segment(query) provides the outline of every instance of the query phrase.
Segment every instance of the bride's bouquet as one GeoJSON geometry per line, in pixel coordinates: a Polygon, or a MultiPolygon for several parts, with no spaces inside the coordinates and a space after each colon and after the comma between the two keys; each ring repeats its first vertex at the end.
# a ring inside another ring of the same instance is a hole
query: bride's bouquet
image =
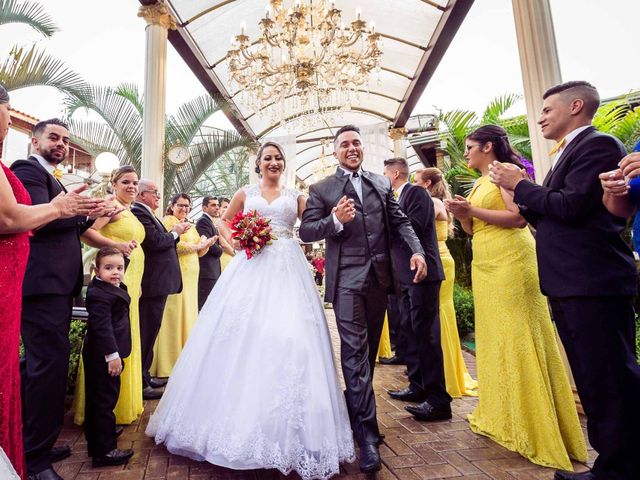
{"type": "Polygon", "coordinates": [[[277,237],[271,233],[270,219],[263,218],[256,210],[252,210],[245,213],[239,212],[234,216],[232,220],[227,222],[232,231],[232,239],[237,239],[249,259],[263,250],[266,245],[270,245],[277,237]]]}

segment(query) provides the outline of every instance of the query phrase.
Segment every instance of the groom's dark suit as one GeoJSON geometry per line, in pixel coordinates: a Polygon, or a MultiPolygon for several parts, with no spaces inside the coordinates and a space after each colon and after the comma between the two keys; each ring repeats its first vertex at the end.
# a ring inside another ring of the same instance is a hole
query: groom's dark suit
{"type": "Polygon", "coordinates": [[[587,419],[590,444],[600,453],[592,470],[598,479],[636,479],[639,468],[637,433],[640,428],[640,412],[636,406],[640,393],[640,370],[635,359],[635,319],[630,297],[636,294],[636,271],[631,251],[620,236],[627,221],[609,214],[602,202],[603,191],[598,176],[601,172],[614,170],[626,152],[619,140],[588,127],[568,144],[542,186],[523,180],[516,186],[514,199],[526,219],[537,228],[536,245],[541,290],[549,299],[554,319],[567,354],[587,419]]]}
{"type": "Polygon", "coordinates": [[[408,219],[403,215],[395,199],[388,179],[380,175],[361,171],[362,200],[358,195],[352,183],[350,174],[339,168],[335,174],[310,187],[309,195],[299,231],[300,237],[305,243],[326,239],[326,259],[325,268],[326,280],[325,301],[333,302],[341,343],[341,362],[347,390],[346,399],[355,436],[360,445],[377,444],[379,440],[379,433],[376,417],[375,398],[372,385],[373,370],[383,324],[387,295],[393,284],[390,253],[391,235],[396,235],[407,243],[413,253],[424,253],[408,219]],[[343,225],[342,231],[337,232],[332,210],[344,194],[355,201],[356,213],[354,220],[343,225]]]}
{"type": "MultiPolygon", "coordinates": [[[[73,301],[82,287],[83,274],[80,236],[93,222],[84,217],[77,216],[67,219],[54,220],[36,231],[30,239],[30,251],[23,286],[23,300],[21,322],[21,333],[26,352],[21,363],[21,375],[23,398],[24,442],[28,474],[36,474],[51,467],[50,452],[62,428],[70,351],[69,332],[73,301]]],[[[26,160],[18,160],[11,165],[11,169],[27,189],[33,205],[47,203],[66,189],[33,156],[26,160]]]]}
{"type": "Polygon", "coordinates": [[[391,250],[394,267],[400,286],[401,294],[399,300],[401,320],[401,330],[400,335],[404,336],[405,351],[404,356],[407,365],[410,388],[413,392],[423,394],[431,406],[438,408],[448,407],[452,399],[446,391],[440,329],[439,306],[439,295],[441,283],[445,278],[440,257],[435,227],[435,215],[433,203],[426,189],[406,183],[402,188],[398,201],[402,210],[409,219],[425,253],[425,261],[427,265],[427,275],[420,283],[413,283],[414,274],[409,267],[412,252],[404,242],[398,241],[394,242],[391,250]]]}
{"type": "Polygon", "coordinates": [[[161,325],[163,313],[168,295],[178,293],[182,290],[182,277],[176,247],[179,238],[166,230],[160,220],[152,214],[150,210],[143,205],[136,203],[132,206],[132,211],[145,228],[145,237],[141,245],[145,255],[144,271],[141,284],[141,296],[139,302],[140,332],[142,361],[142,371],[144,387],[149,386],[151,377],[149,372],[153,359],[153,348],[161,325]]]}

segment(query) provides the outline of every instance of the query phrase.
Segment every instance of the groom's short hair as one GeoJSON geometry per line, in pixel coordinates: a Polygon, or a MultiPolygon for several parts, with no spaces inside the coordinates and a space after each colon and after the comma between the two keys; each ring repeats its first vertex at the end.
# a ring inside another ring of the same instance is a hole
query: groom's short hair
{"type": "Polygon", "coordinates": [[[336,133],[334,137],[334,144],[336,143],[339,136],[343,133],[349,131],[353,131],[360,135],[360,128],[352,124],[348,124],[340,128],[336,133]]]}

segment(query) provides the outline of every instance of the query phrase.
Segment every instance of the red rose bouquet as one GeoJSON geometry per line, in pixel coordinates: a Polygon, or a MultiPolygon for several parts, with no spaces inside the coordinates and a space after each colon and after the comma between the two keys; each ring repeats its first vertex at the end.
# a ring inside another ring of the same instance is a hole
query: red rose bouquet
{"type": "Polygon", "coordinates": [[[254,209],[246,213],[239,212],[234,216],[232,220],[227,222],[232,231],[232,238],[238,240],[242,249],[245,251],[248,259],[261,252],[266,245],[270,245],[277,237],[271,233],[270,220],[263,217],[254,209]]]}

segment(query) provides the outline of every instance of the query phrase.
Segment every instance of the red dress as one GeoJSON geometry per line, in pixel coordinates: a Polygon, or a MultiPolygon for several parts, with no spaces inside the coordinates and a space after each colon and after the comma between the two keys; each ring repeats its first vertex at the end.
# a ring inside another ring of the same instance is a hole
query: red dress
{"type": "MultiPolygon", "coordinates": [[[[0,444],[17,472],[22,478],[26,477],[24,465],[20,387],[19,358],[19,343],[22,297],[22,286],[29,253],[29,232],[14,234],[0,235],[0,306],[0,375],[0,444]]],[[[31,205],[31,199],[26,189],[10,170],[2,163],[2,168],[9,182],[18,203],[27,205],[31,205]]]]}

